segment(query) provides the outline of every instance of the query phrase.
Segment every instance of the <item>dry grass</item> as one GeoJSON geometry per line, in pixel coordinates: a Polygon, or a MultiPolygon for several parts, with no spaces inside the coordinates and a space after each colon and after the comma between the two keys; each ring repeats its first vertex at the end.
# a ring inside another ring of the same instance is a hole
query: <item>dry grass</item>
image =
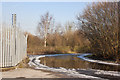
{"type": "Polygon", "coordinates": [[[17,68],[28,68],[29,67],[28,63],[29,61],[29,57],[27,57],[21,61],[17,66],[17,68]]]}
{"type": "Polygon", "coordinates": [[[28,68],[29,67],[28,62],[29,62],[29,58],[27,57],[21,61],[17,66],[10,67],[0,68],[0,72],[9,71],[9,70],[13,70],[17,68],[28,68]]]}
{"type": "Polygon", "coordinates": [[[47,48],[43,47],[37,46],[39,47],[34,47],[33,49],[33,47],[26,49],[28,50],[28,54],[33,55],[47,54],[53,54],[66,53],[70,52],[70,48],[66,46],[65,47],[61,46],[57,47],[45,47],[47,48]]]}

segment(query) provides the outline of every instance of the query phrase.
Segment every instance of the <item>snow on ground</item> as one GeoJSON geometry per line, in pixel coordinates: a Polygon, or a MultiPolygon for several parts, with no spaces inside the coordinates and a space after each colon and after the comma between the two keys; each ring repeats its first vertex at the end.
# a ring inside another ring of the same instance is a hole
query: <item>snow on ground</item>
{"type": "MultiPolygon", "coordinates": [[[[111,63],[103,61],[97,60],[93,60],[86,57],[84,56],[90,55],[92,54],[87,53],[89,54],[83,54],[79,56],[76,56],[86,61],[98,63],[102,64],[111,65],[120,66],[120,64],[115,63],[111,63]]],[[[113,76],[117,76],[120,77],[120,72],[116,71],[108,71],[100,70],[96,70],[94,68],[94,71],[96,71],[95,74],[101,74],[113,76]]],[[[93,70],[93,69],[92,68],[92,70],[93,70]]]]}
{"type": "Polygon", "coordinates": [[[93,60],[86,57],[84,56],[90,55],[92,54],[87,53],[89,54],[83,54],[79,56],[77,56],[77,57],[82,59],[86,61],[98,63],[102,64],[113,65],[119,66],[120,64],[107,62],[98,60],[93,60]]]}
{"type": "MultiPolygon", "coordinates": [[[[42,64],[40,64],[40,58],[48,56],[55,56],[66,55],[70,55],[68,54],[55,54],[51,55],[44,55],[30,56],[30,60],[29,64],[30,66],[34,65],[35,67],[35,69],[41,69],[50,71],[57,72],[65,73],[70,76],[82,78],[92,78],[96,79],[105,80],[105,79],[98,77],[87,75],[78,73],[75,69],[66,69],[62,67],[58,68],[53,68],[46,66],[42,64]]],[[[120,72],[114,71],[108,71],[93,69],[89,69],[92,71],[94,71],[94,74],[98,74],[99,76],[99,74],[113,76],[120,77],[120,72]]],[[[98,63],[103,64],[112,65],[116,65],[116,66],[120,65],[120,64],[113,63],[103,62],[105,61],[93,60],[86,57],[84,57],[91,54],[83,54],[79,56],[76,56],[86,61],[98,63]]],[[[73,54],[71,55],[76,55],[74,54],[73,54]]],[[[85,69],[84,69],[82,70],[87,70],[85,69]]]]}
{"type": "Polygon", "coordinates": [[[120,77],[120,72],[114,71],[106,71],[102,70],[98,70],[94,73],[97,74],[102,74],[107,75],[120,77]]]}
{"type": "MultiPolygon", "coordinates": [[[[98,77],[87,75],[78,73],[75,69],[66,69],[61,67],[59,68],[51,68],[42,64],[40,64],[40,60],[39,59],[43,57],[45,57],[45,55],[39,55],[41,56],[34,56],[29,58],[31,59],[29,63],[30,66],[34,65],[35,67],[35,69],[40,69],[47,70],[55,72],[59,72],[64,73],[70,76],[81,78],[90,78],[102,80],[108,80],[106,79],[105,79],[98,77]],[[34,58],[34,62],[33,60],[34,58]]],[[[47,56],[51,56],[53,55],[46,55],[47,56]]],[[[59,55],[55,55],[53,56],[58,56],[59,55]]]]}

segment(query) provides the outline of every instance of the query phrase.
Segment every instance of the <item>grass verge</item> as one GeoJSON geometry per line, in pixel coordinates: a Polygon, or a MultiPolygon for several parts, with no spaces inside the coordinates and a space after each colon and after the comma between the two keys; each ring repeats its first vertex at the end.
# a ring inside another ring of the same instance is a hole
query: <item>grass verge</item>
{"type": "Polygon", "coordinates": [[[12,70],[19,68],[28,68],[29,67],[28,63],[29,61],[29,57],[27,57],[24,59],[19,63],[15,66],[10,67],[0,68],[0,72],[2,72],[12,70]]]}

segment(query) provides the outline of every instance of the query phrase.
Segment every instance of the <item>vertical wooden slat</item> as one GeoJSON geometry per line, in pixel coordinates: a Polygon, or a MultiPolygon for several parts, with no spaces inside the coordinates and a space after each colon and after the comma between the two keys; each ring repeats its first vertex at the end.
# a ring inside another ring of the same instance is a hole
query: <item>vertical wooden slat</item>
{"type": "Polygon", "coordinates": [[[9,52],[10,58],[10,66],[12,66],[12,57],[11,53],[12,49],[12,43],[11,45],[12,40],[11,42],[12,38],[12,31],[11,30],[12,30],[10,26],[10,53],[9,52]]]}
{"type": "Polygon", "coordinates": [[[4,56],[3,52],[4,52],[3,40],[4,39],[3,36],[4,32],[3,34],[4,29],[2,29],[2,68],[4,64],[4,56]]]}
{"type": "Polygon", "coordinates": [[[0,63],[0,67],[4,67],[15,66],[24,58],[28,55],[25,53],[27,53],[26,49],[27,51],[27,40],[25,36],[22,31],[18,28],[16,26],[16,29],[12,27],[12,28],[10,27],[8,28],[1,29],[0,42],[1,46],[0,44],[0,56],[1,58],[0,63]]]}
{"type": "Polygon", "coordinates": [[[6,66],[10,66],[7,64],[9,64],[8,57],[8,50],[9,52],[8,47],[8,27],[6,30],[6,66]]]}
{"type": "Polygon", "coordinates": [[[7,27],[6,29],[6,33],[5,37],[6,35],[5,42],[5,66],[7,66],[7,27]]]}
{"type": "Polygon", "coordinates": [[[1,27],[0,29],[0,67],[2,62],[1,50],[1,27]]]}
{"type": "MultiPolygon", "coordinates": [[[[5,55],[4,51],[4,47],[5,43],[4,45],[5,40],[4,42],[5,38],[4,40],[5,37],[3,37],[3,47],[2,45],[3,48],[3,68],[5,64],[4,63],[5,62],[4,59],[4,53],[5,55]]],[[[4,31],[6,29],[3,29],[3,36],[5,36],[4,31]]]]}
{"type": "Polygon", "coordinates": [[[15,50],[14,45],[15,45],[14,42],[15,44],[14,39],[14,28],[12,28],[12,66],[13,66],[15,62],[14,58],[15,59],[14,55],[15,57],[15,51],[14,48],[15,50]]]}
{"type": "Polygon", "coordinates": [[[1,28],[1,46],[0,44],[1,48],[0,47],[1,51],[1,55],[0,53],[1,57],[0,60],[1,58],[1,62],[0,66],[2,67],[2,50],[3,52],[2,47],[2,25],[1,28]]]}
{"type": "Polygon", "coordinates": [[[12,28],[11,27],[10,34],[11,34],[10,37],[10,53],[11,65],[12,66],[13,61],[12,60],[12,56],[13,52],[12,54],[13,48],[12,40],[13,38],[12,28]]]}
{"type": "Polygon", "coordinates": [[[13,31],[13,43],[12,41],[13,47],[13,51],[12,51],[13,53],[12,58],[12,62],[13,60],[12,66],[14,66],[16,61],[15,54],[16,56],[15,51],[15,30],[14,27],[12,33],[13,31]]]}
{"type": "Polygon", "coordinates": [[[8,44],[8,53],[7,62],[7,66],[10,66],[10,27],[8,27],[8,40],[7,38],[8,44]]]}

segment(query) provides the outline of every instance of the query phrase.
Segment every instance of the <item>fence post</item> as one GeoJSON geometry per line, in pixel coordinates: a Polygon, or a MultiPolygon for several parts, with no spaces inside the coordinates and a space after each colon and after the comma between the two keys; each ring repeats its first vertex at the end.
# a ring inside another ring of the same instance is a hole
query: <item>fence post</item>
{"type": "Polygon", "coordinates": [[[2,58],[3,60],[2,53],[3,55],[2,50],[2,25],[1,28],[1,46],[0,44],[1,48],[1,55],[0,53],[1,57],[1,59],[0,57],[1,61],[0,64],[1,62],[0,66],[2,66],[2,58]]]}

